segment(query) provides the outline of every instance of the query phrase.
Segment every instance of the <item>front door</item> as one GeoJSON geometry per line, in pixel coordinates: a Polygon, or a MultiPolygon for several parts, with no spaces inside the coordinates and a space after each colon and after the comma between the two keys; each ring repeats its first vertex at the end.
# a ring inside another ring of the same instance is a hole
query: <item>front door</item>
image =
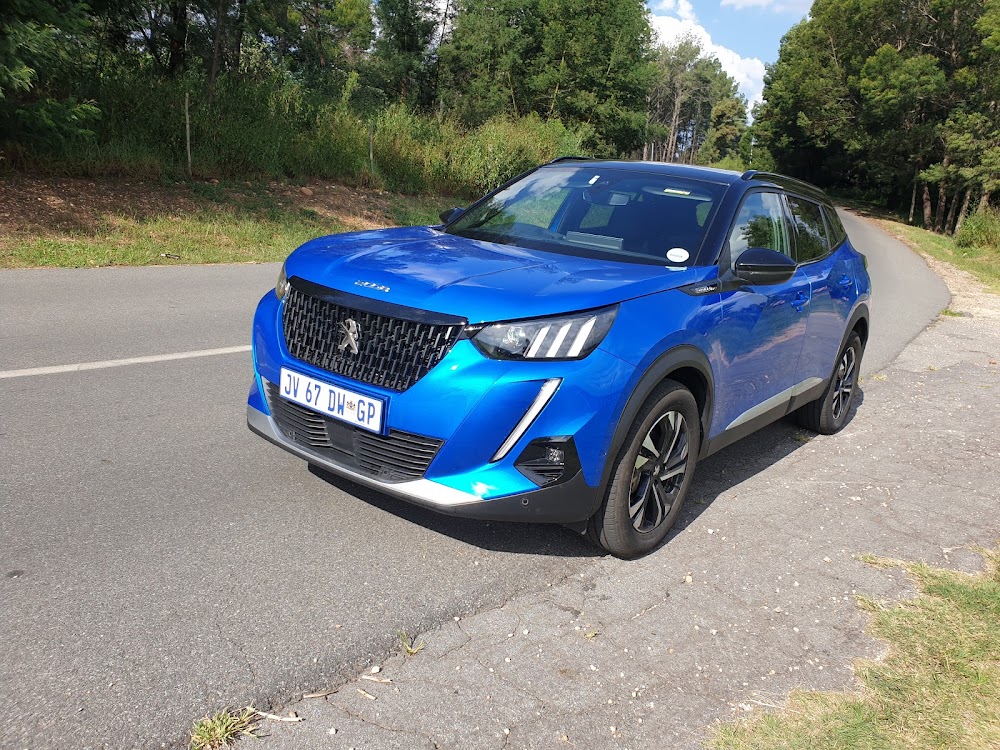
{"type": "MultiPolygon", "coordinates": [[[[720,363],[715,390],[717,406],[711,432],[712,438],[727,429],[738,427],[787,402],[795,392],[797,367],[804,340],[811,296],[809,279],[800,269],[785,283],[773,285],[744,285],[722,294],[722,319],[718,330],[720,363]]],[[[764,191],[747,194],[728,237],[728,259],[724,252],[719,266],[730,268],[742,252],[751,247],[766,247],[791,256],[792,250],[783,197],[777,193],[764,191]]]]}

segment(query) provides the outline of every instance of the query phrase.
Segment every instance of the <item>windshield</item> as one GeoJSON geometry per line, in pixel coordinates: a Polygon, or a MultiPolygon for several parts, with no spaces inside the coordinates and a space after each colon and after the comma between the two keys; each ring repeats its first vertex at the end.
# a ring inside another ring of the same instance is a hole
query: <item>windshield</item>
{"type": "Polygon", "coordinates": [[[693,264],[725,186],[693,179],[632,170],[572,165],[540,169],[470,209],[446,229],[448,233],[476,239],[590,257],[611,257],[617,260],[675,266],[693,264]]]}

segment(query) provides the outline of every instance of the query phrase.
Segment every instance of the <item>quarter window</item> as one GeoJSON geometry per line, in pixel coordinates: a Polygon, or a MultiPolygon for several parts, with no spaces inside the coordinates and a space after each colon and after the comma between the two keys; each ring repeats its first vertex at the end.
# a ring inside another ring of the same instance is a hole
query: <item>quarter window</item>
{"type": "Polygon", "coordinates": [[[829,243],[822,213],[819,205],[810,201],[792,196],[788,196],[788,202],[796,232],[796,262],[805,263],[823,257],[829,253],[829,243]]]}
{"type": "Polygon", "coordinates": [[[831,248],[836,248],[846,239],[847,235],[846,231],[836,210],[829,206],[824,206],[824,212],[831,235],[831,248]]]}
{"type": "Polygon", "coordinates": [[[734,226],[729,235],[730,264],[734,263],[741,253],[749,248],[768,248],[791,257],[788,228],[785,220],[781,197],[778,193],[757,192],[749,195],[741,206],[734,226]]]}

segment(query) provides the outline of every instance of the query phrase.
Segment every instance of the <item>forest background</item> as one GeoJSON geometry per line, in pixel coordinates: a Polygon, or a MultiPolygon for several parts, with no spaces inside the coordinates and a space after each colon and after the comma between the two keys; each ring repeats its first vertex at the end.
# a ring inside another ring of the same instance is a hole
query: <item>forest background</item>
{"type": "Polygon", "coordinates": [[[748,118],[747,103],[721,65],[690,36],[665,45],[656,41],[645,0],[36,0],[8,0],[0,13],[0,168],[81,176],[184,177],[239,179],[317,177],[411,193],[444,193],[472,197],[533,166],[561,155],[619,156],[784,172],[901,211],[913,221],[950,235],[977,208],[988,214],[1000,184],[1000,0],[816,0],[808,17],[787,33],[765,79],[764,100],[748,118]]]}

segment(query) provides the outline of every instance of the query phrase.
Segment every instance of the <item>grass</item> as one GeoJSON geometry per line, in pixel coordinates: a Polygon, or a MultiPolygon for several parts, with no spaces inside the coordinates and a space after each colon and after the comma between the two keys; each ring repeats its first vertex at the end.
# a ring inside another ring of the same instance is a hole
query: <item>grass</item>
{"type": "MultiPolygon", "coordinates": [[[[224,183],[220,185],[192,182],[190,194],[194,208],[167,207],[156,215],[141,217],[128,215],[129,206],[121,206],[122,213],[105,213],[90,217],[87,228],[45,228],[35,231],[0,232],[0,268],[53,267],[137,266],[157,264],[188,264],[282,261],[295,247],[314,237],[355,229],[345,223],[364,211],[366,219],[380,226],[439,224],[438,212],[450,202],[448,198],[369,194],[364,200],[356,196],[342,199],[337,209],[344,218],[343,222],[317,204],[324,213],[302,205],[296,188],[290,198],[276,199],[273,191],[265,186],[224,183]],[[357,201],[356,212],[350,201],[357,201]]],[[[167,189],[147,184],[153,196],[167,189]]],[[[347,188],[341,188],[341,195],[350,195],[347,188]]]]}
{"type": "Polygon", "coordinates": [[[182,217],[169,216],[140,221],[121,216],[108,216],[97,232],[54,236],[31,237],[13,241],[7,248],[0,248],[0,267],[54,266],[73,267],[121,265],[135,266],[170,263],[211,263],[260,262],[282,260],[294,248],[311,237],[343,230],[343,227],[304,214],[272,218],[200,212],[182,217]]]}
{"type": "Polygon", "coordinates": [[[887,750],[1000,749],[1000,551],[983,551],[988,570],[979,576],[879,558],[862,558],[871,565],[904,567],[921,591],[913,600],[887,605],[868,599],[859,599],[859,605],[873,614],[869,632],[889,643],[891,652],[880,662],[858,662],[855,669],[863,688],[857,693],[799,691],[792,694],[784,711],[763,715],[719,728],[710,745],[717,750],[887,750]]]}
{"type": "Polygon", "coordinates": [[[1000,246],[991,245],[962,247],[952,238],[886,218],[881,218],[880,223],[912,247],[925,254],[953,265],[972,274],[994,293],[1000,293],[1000,246]]]}
{"type": "Polygon", "coordinates": [[[415,643],[411,637],[404,631],[400,630],[398,634],[404,652],[407,657],[413,656],[423,649],[425,645],[424,642],[415,643]]]}
{"type": "Polygon", "coordinates": [[[251,707],[247,707],[238,712],[227,710],[221,711],[211,716],[206,716],[193,725],[189,746],[190,750],[217,750],[231,745],[242,736],[256,737],[255,730],[257,722],[256,711],[251,707]]]}

